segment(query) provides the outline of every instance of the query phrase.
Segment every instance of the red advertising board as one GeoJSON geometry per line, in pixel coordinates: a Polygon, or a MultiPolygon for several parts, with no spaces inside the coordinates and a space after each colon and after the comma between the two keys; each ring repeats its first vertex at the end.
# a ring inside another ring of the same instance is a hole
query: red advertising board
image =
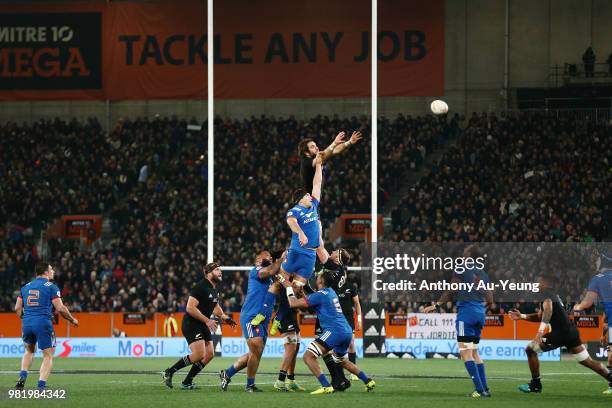
{"type": "MultiPolygon", "coordinates": [[[[95,99],[206,98],[207,31],[206,0],[186,0],[179,3],[169,1],[26,4],[0,4],[0,100],[37,99],[95,99]]],[[[294,2],[275,0],[250,1],[237,0],[230,2],[215,1],[214,37],[215,97],[228,99],[259,98],[363,97],[370,95],[370,0],[349,0],[294,2]]],[[[444,0],[379,0],[379,95],[384,96],[407,95],[441,95],[444,91],[444,0]]]]}

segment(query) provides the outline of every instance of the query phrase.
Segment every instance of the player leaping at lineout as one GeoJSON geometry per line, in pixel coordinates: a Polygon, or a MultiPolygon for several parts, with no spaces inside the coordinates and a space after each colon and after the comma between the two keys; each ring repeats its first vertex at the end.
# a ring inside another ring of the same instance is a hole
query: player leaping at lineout
{"type": "MultiPolygon", "coordinates": [[[[281,266],[280,274],[287,280],[292,279],[296,286],[303,288],[313,274],[317,255],[317,249],[321,243],[321,234],[318,211],[321,196],[322,176],[322,162],[320,154],[315,161],[315,172],[312,192],[309,193],[303,189],[296,190],[292,196],[292,202],[296,203],[287,213],[286,221],[292,232],[291,243],[285,260],[281,266]]],[[[265,321],[266,316],[271,316],[276,300],[276,296],[280,293],[282,287],[279,282],[275,282],[268,290],[259,314],[252,319],[251,323],[254,327],[265,321]]],[[[283,303],[277,312],[272,328],[277,332],[284,315],[289,312],[288,303],[283,303]]]]}
{"type": "MultiPolygon", "coordinates": [[[[287,277],[288,274],[298,274],[297,284],[303,286],[313,274],[316,261],[316,252],[321,258],[321,250],[323,249],[322,228],[319,217],[318,205],[321,197],[323,165],[327,160],[346,151],[349,147],[359,142],[362,137],[361,131],[354,131],[348,141],[344,140],[346,132],[340,132],[326,149],[320,151],[315,141],[309,138],[301,140],[298,146],[298,152],[300,159],[300,175],[302,183],[302,189],[295,190],[292,202],[297,203],[288,213],[287,221],[292,231],[292,238],[290,250],[282,269],[287,277]],[[303,210],[314,208],[317,223],[299,219],[297,215],[312,214],[303,210]],[[305,232],[299,222],[310,224],[306,229],[310,234],[304,242],[305,232]],[[318,237],[314,237],[314,225],[318,227],[318,237]],[[312,196],[317,197],[313,206],[312,196]],[[294,216],[292,210],[296,210],[294,216]],[[318,193],[314,194],[316,188],[318,193]],[[301,230],[303,235],[299,236],[301,230]],[[314,244],[318,238],[318,243],[314,244]]],[[[264,321],[266,316],[274,309],[277,294],[281,292],[281,286],[276,284],[271,286],[260,312],[252,321],[251,325],[257,325],[264,321]]],[[[279,309],[270,330],[270,336],[278,333],[283,317],[289,310],[284,303],[279,309]]]]}

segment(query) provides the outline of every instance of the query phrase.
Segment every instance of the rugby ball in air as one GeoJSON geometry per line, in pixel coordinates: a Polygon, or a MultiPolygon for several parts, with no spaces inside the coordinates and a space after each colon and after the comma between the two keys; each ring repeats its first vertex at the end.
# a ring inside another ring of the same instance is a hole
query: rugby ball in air
{"type": "Polygon", "coordinates": [[[433,114],[438,115],[446,114],[448,111],[448,107],[447,103],[441,100],[435,100],[431,103],[430,107],[433,114]]]}

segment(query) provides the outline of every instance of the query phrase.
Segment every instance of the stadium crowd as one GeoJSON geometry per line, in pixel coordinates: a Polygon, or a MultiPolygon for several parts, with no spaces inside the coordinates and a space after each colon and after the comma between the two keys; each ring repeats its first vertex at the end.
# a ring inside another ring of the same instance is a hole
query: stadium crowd
{"type": "MultiPolygon", "coordinates": [[[[48,259],[58,266],[57,283],[68,306],[77,311],[183,311],[190,286],[200,278],[206,252],[207,185],[206,132],[187,130],[187,121],[174,118],[121,120],[107,136],[95,120],[86,122],[40,121],[31,125],[6,124],[0,127],[0,172],[5,180],[0,188],[0,310],[11,310],[17,288],[29,279],[38,253],[37,232],[59,215],[71,213],[104,213],[110,224],[110,237],[103,248],[83,248],[78,242],[54,239],[48,241],[48,259]]],[[[453,138],[458,142],[391,212],[392,224],[391,238],[396,241],[537,241],[598,240],[610,234],[609,192],[603,187],[610,184],[609,173],[606,152],[611,151],[610,128],[568,120],[553,120],[535,115],[507,116],[474,115],[467,122],[456,116],[445,121],[434,117],[401,117],[379,121],[381,206],[391,193],[399,190],[406,175],[422,166],[425,156],[453,138]]],[[[339,119],[320,116],[307,121],[261,117],[242,120],[216,119],[215,249],[218,262],[225,265],[250,265],[258,249],[283,247],[290,239],[284,220],[291,192],[299,182],[297,141],[311,136],[323,149],[339,131],[364,130],[364,141],[325,165],[321,217],[326,226],[343,212],[369,213],[369,175],[368,118],[339,119]]],[[[224,300],[226,310],[239,311],[247,287],[243,271],[224,272],[224,300]]],[[[389,311],[415,311],[420,307],[403,298],[387,304],[389,311]]],[[[362,262],[357,251],[353,251],[355,266],[362,262]]]]}
{"type": "MultiPolygon", "coordinates": [[[[606,123],[595,124],[573,117],[559,118],[533,113],[520,113],[510,116],[482,115],[473,114],[457,143],[446,152],[438,164],[432,167],[428,175],[419,181],[391,212],[393,230],[391,240],[398,242],[480,242],[591,242],[610,237],[612,225],[611,198],[608,186],[612,183],[611,176],[612,126],[606,123]]],[[[390,310],[417,311],[422,305],[395,297],[388,305],[390,310]]],[[[575,280],[566,280],[562,289],[575,303],[576,295],[575,280]]],[[[496,305],[496,309],[506,310],[514,305],[496,305]]]]}

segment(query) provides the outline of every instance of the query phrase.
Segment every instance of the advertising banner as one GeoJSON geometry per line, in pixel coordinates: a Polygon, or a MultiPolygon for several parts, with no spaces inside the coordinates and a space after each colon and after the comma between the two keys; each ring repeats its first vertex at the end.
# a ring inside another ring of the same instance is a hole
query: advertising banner
{"type": "MultiPolygon", "coordinates": [[[[178,7],[171,1],[135,2],[62,3],[0,6],[0,100],[31,99],[108,99],[113,100],[165,98],[207,98],[207,29],[206,0],[185,0],[178,7]]],[[[215,3],[214,26],[215,97],[227,99],[340,97],[366,97],[370,95],[371,22],[369,1],[338,0],[334,1],[287,2],[279,0],[237,1],[215,3]]],[[[379,96],[431,96],[444,94],[444,0],[416,0],[408,2],[380,0],[378,13],[379,65],[379,96]]]]}
{"type": "Polygon", "coordinates": [[[456,314],[450,313],[434,313],[430,314],[418,313],[413,314],[408,314],[407,321],[406,338],[411,339],[456,339],[455,321],[456,319],[456,314]]]}
{"type": "MultiPolygon", "coordinates": [[[[446,354],[450,353],[457,354],[459,352],[456,340],[433,340],[393,339],[387,339],[385,343],[385,348],[387,353],[394,353],[398,355],[406,353],[410,353],[416,358],[426,358],[427,353],[434,353],[446,354]]],[[[526,360],[527,358],[524,350],[529,341],[509,340],[481,340],[479,347],[479,353],[484,360],[526,360]]],[[[540,354],[540,361],[560,361],[560,349],[540,354]]]]}
{"type": "MultiPolygon", "coordinates": [[[[190,353],[187,343],[181,336],[172,338],[156,337],[147,338],[140,337],[136,338],[57,338],[55,357],[64,358],[89,357],[145,358],[156,357],[179,357],[190,353]]],[[[215,346],[215,353],[224,357],[237,357],[245,354],[248,350],[245,339],[241,337],[223,337],[220,345],[215,346]]],[[[20,358],[23,354],[25,349],[21,338],[0,338],[0,358],[20,358]]],[[[284,352],[283,338],[268,338],[263,357],[282,357],[284,352]]],[[[299,355],[300,358],[313,338],[302,338],[299,355]]],[[[355,339],[356,352],[360,358],[363,354],[363,343],[361,339],[355,339]]],[[[37,356],[43,355],[38,349],[37,356]]]]}

